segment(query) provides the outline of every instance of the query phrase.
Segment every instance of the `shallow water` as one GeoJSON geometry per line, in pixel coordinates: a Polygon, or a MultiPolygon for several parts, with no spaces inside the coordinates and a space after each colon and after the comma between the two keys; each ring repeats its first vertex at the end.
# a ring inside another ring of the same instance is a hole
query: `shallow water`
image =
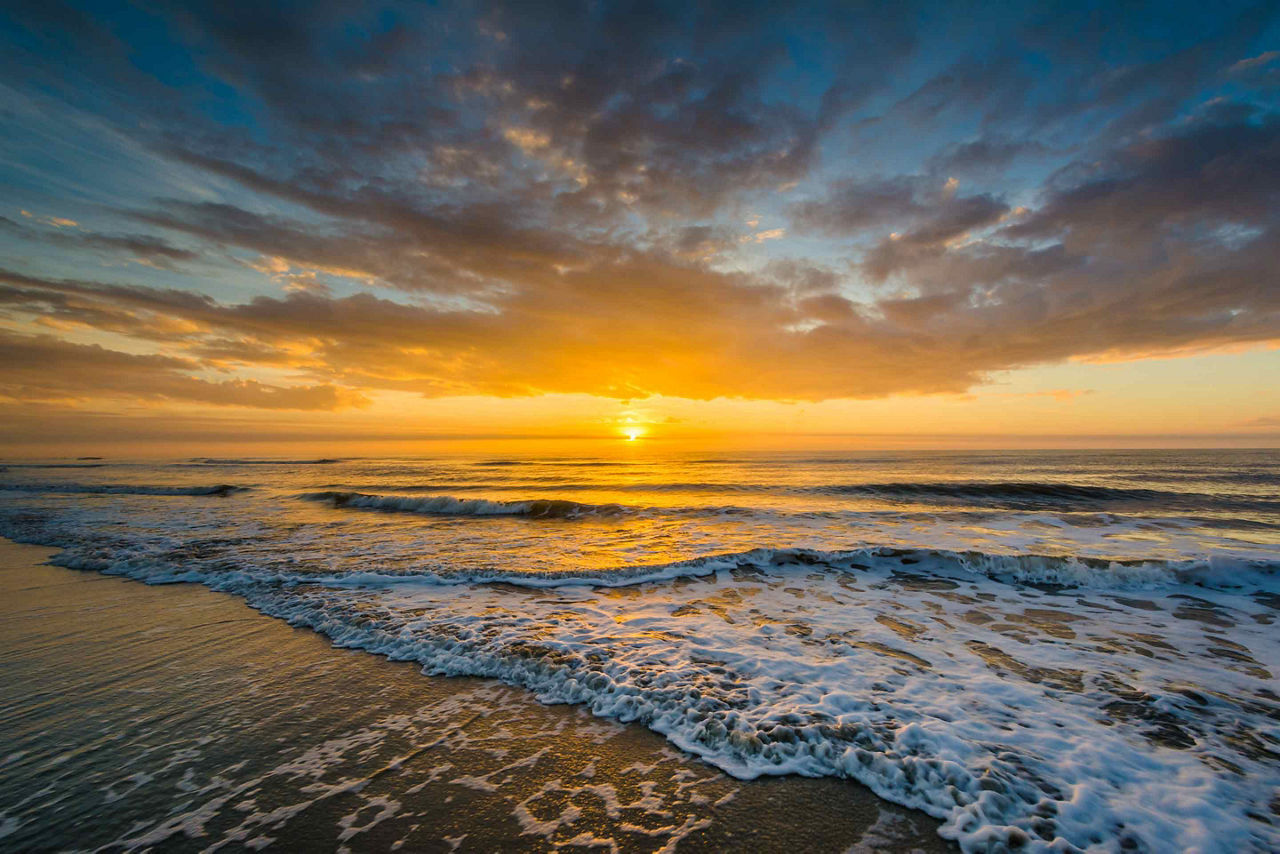
{"type": "Polygon", "coordinates": [[[792,773],[855,778],[886,798],[944,819],[943,834],[972,851],[997,843],[1033,848],[1159,850],[1175,839],[1181,849],[1233,851],[1280,849],[1280,642],[1272,625],[1280,608],[1280,465],[1272,451],[1075,453],[666,456],[638,449],[607,458],[461,457],[300,461],[203,459],[66,468],[66,461],[8,466],[0,475],[0,535],[62,547],[59,563],[152,581],[196,581],[243,596],[253,607],[323,632],[343,644],[418,662],[433,674],[494,676],[551,701],[583,703],[596,714],[644,724],[737,777],[792,773]]]}

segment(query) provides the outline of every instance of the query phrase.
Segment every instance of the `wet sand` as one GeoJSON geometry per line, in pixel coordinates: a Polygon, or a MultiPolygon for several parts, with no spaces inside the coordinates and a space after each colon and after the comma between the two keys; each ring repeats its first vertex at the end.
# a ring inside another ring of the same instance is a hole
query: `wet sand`
{"type": "Polygon", "coordinates": [[[767,778],[743,783],[679,752],[654,732],[591,717],[578,708],[539,705],[527,692],[486,680],[428,678],[412,665],[333,647],[323,637],[251,611],[241,600],[194,585],[152,586],[43,564],[51,550],[0,542],[0,850],[237,850],[271,845],[274,850],[429,851],[596,850],[946,851],[934,819],[884,802],[856,783],[831,779],[767,778]]]}

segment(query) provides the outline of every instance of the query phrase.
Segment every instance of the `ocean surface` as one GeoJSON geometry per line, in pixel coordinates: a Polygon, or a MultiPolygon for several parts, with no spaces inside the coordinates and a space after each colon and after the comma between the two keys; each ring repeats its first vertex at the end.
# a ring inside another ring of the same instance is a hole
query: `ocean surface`
{"type": "Polygon", "coordinates": [[[323,633],[339,644],[420,663],[428,673],[494,677],[549,702],[581,703],[598,715],[644,725],[737,778],[790,774],[852,778],[890,801],[929,812],[963,849],[1280,851],[1280,538],[1280,453],[1273,451],[922,453],[666,454],[637,443],[610,456],[547,457],[463,455],[408,459],[240,459],[11,461],[0,464],[0,536],[62,549],[56,563],[155,583],[196,582],[241,596],[254,608],[323,633]]]}

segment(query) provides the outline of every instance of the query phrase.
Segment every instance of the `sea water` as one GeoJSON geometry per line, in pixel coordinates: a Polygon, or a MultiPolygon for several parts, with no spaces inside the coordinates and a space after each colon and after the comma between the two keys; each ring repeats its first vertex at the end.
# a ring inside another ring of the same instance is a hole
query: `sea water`
{"type": "Polygon", "coordinates": [[[440,455],[432,458],[13,461],[0,470],[0,536],[61,548],[57,563],[158,583],[186,581],[241,595],[252,607],[324,633],[337,643],[419,663],[429,674],[490,676],[530,690],[542,701],[580,703],[596,714],[646,726],[738,778],[792,774],[853,778],[889,800],[935,815],[964,850],[1280,850],[1280,630],[1280,460],[1274,451],[707,454],[631,449],[606,455],[440,455]]]}

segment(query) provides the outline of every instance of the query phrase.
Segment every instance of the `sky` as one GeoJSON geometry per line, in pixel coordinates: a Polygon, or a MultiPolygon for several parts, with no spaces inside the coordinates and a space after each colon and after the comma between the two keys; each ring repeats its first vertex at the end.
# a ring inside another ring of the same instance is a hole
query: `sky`
{"type": "Polygon", "coordinates": [[[73,4],[18,1],[0,9],[0,454],[221,444],[416,447],[444,441],[711,442],[793,447],[1280,446],[1280,3],[538,3],[162,2],[73,4]]]}

